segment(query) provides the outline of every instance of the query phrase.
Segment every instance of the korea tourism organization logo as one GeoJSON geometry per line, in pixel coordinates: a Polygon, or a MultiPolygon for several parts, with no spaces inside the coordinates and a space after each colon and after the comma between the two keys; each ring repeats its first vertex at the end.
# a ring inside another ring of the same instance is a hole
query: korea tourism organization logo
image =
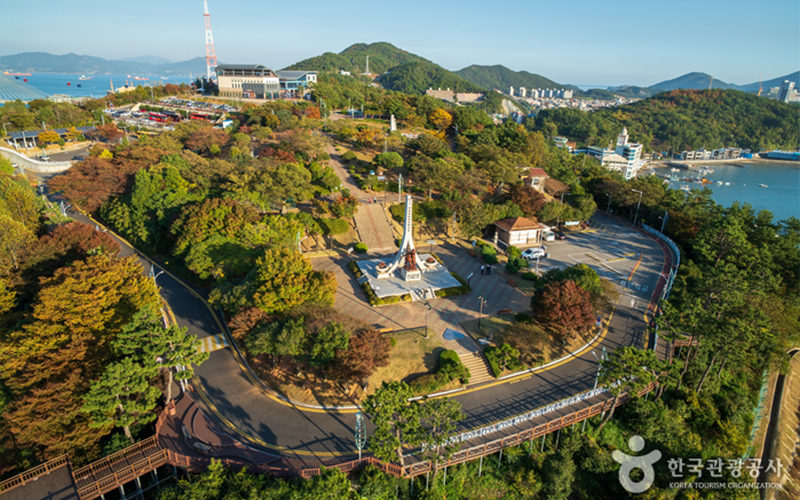
{"type": "MultiPolygon", "coordinates": [[[[663,456],[659,450],[655,450],[646,455],[640,456],[635,456],[629,455],[618,450],[612,451],[612,457],[616,462],[620,463],[619,480],[624,489],[631,493],[641,493],[646,491],[652,486],[655,476],[653,465],[663,456]],[[632,481],[630,475],[636,469],[643,471],[643,478],[637,482],[632,481]]],[[[633,452],[638,453],[644,449],[645,442],[643,438],[635,434],[628,442],[629,447],[633,452]]]]}
{"type": "MultiPolygon", "coordinates": [[[[669,489],[730,489],[743,490],[776,489],[780,487],[780,478],[784,470],[780,459],[764,461],[757,458],[747,460],[743,459],[726,460],[722,458],[702,459],[698,458],[690,459],[677,458],[666,460],[671,478],[682,480],[669,482],[669,489]],[[748,474],[755,481],[764,471],[767,475],[775,474],[779,482],[758,482],[745,480],[748,474]],[[723,480],[725,476],[735,479],[743,478],[741,482],[723,480]],[[723,470],[727,470],[727,475],[723,474],[723,470]],[[685,475],[688,471],[689,477],[685,475]]],[[[636,494],[645,492],[652,487],[655,479],[655,471],[653,465],[662,458],[662,454],[658,449],[641,456],[627,454],[619,450],[614,450],[611,457],[620,464],[619,475],[620,483],[626,491],[636,494]],[[641,470],[642,478],[638,481],[631,480],[631,475],[636,469],[641,470]]],[[[629,448],[635,453],[641,452],[645,446],[644,438],[634,434],[628,441],[629,448]]]]}

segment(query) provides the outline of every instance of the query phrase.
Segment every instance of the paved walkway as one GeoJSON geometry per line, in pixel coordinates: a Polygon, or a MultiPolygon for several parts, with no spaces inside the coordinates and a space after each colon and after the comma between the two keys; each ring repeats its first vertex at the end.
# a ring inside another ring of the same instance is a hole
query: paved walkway
{"type": "Polygon", "coordinates": [[[330,164],[343,186],[351,192],[361,203],[354,217],[358,233],[362,242],[366,244],[370,251],[387,252],[396,248],[394,243],[395,237],[394,230],[383,205],[379,203],[371,203],[375,196],[359,189],[353,177],[342,163],[341,158],[332,145],[327,145],[326,150],[331,157],[330,164]]]}

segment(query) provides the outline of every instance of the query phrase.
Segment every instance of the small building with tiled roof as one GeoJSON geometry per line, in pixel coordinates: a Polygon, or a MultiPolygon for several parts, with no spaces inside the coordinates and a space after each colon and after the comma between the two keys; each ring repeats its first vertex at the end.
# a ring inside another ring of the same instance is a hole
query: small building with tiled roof
{"type": "Polygon", "coordinates": [[[500,246],[507,246],[512,245],[519,248],[525,248],[540,245],[542,240],[542,234],[545,227],[532,220],[522,217],[515,217],[500,220],[494,223],[497,241],[500,246]]]}
{"type": "Polygon", "coordinates": [[[534,188],[538,191],[543,192],[546,179],[550,176],[541,168],[529,168],[523,172],[522,180],[525,186],[534,188]]]}

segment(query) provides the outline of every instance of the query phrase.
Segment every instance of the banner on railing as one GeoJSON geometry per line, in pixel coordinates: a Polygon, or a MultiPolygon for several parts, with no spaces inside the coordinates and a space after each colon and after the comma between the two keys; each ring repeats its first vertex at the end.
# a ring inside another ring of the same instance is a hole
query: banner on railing
{"type": "Polygon", "coordinates": [[[588,391],[578,395],[558,401],[549,405],[509,419],[501,422],[473,430],[464,432],[450,439],[449,444],[463,442],[477,437],[481,437],[507,428],[512,427],[574,404],[604,393],[609,390],[604,387],[588,391]]]}

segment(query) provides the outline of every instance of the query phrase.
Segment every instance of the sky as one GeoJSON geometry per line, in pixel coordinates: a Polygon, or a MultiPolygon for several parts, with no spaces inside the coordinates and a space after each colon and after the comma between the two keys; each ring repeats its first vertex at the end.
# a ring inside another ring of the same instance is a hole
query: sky
{"type": "MultiPolygon", "coordinates": [[[[608,1],[577,0],[558,2],[452,0],[388,2],[356,0],[281,2],[208,0],[216,52],[220,62],[263,64],[276,70],[325,52],[339,52],[355,43],[384,41],[455,71],[472,64],[487,65],[501,64],[515,71],[526,70],[565,84],[588,85],[650,85],[694,71],[706,72],[727,83],[745,84],[779,77],[800,69],[800,3],[796,0],[675,0],[668,2],[618,0],[608,1]]],[[[203,8],[201,0],[139,0],[135,2],[84,0],[78,3],[48,0],[38,0],[34,10],[29,2],[7,1],[2,9],[4,21],[0,36],[0,56],[36,51],[57,54],[73,53],[111,59],[156,55],[175,62],[205,55],[203,8]]]]}

